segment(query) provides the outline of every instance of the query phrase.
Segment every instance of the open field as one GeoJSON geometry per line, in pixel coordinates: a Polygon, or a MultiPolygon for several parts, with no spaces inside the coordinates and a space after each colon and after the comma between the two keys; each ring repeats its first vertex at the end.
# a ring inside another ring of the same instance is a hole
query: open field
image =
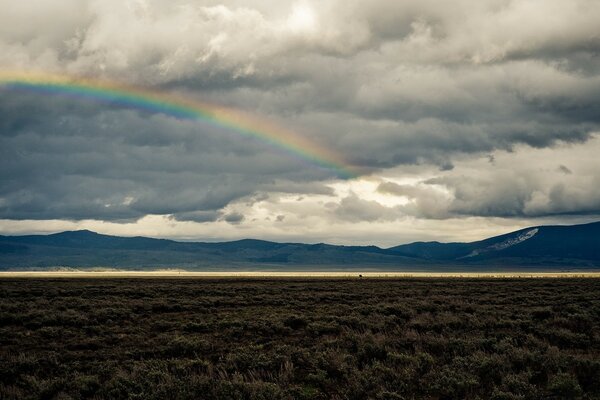
{"type": "Polygon", "coordinates": [[[0,399],[67,399],[363,399],[600,399],[600,279],[540,276],[536,279],[480,276],[474,279],[453,275],[453,279],[417,275],[391,278],[361,279],[327,275],[318,279],[299,276],[199,276],[160,276],[135,274],[136,279],[118,278],[111,274],[88,280],[64,273],[49,278],[4,276],[0,281],[0,399]]]}

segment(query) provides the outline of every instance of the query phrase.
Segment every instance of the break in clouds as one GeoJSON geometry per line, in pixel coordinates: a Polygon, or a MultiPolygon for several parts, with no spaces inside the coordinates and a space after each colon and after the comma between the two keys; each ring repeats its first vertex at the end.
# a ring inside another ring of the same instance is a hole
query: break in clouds
{"type": "Polygon", "coordinates": [[[0,71],[31,71],[87,76],[131,84],[233,107],[266,117],[342,155],[346,161],[365,173],[350,181],[255,139],[246,138],[208,123],[179,120],[169,116],[83,100],[0,89],[0,226],[3,232],[58,230],[80,226],[107,232],[216,239],[240,237],[391,244],[411,239],[462,239],[466,228],[476,233],[496,233],[530,224],[588,220],[600,214],[600,168],[596,158],[600,148],[600,23],[600,3],[594,0],[556,1],[327,1],[109,1],[55,0],[35,3],[0,1],[0,71]]]}

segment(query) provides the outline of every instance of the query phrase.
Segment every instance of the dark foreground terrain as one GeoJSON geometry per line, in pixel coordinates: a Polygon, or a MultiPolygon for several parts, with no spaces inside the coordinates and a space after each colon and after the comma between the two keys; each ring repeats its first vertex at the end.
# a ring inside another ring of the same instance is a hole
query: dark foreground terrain
{"type": "Polygon", "coordinates": [[[600,279],[428,279],[358,279],[354,280],[296,279],[221,279],[0,279],[0,399],[121,399],[463,399],[600,399],[600,279]]]}

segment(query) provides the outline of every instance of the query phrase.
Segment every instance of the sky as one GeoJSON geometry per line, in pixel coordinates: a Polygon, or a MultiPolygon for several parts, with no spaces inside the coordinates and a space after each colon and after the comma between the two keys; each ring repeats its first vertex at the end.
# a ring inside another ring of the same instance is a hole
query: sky
{"type": "Polygon", "coordinates": [[[471,241],[533,225],[582,223],[600,220],[600,2],[594,0],[460,0],[449,2],[422,0],[239,1],[139,0],[43,0],[32,2],[0,1],[0,74],[20,72],[90,79],[147,90],[173,98],[225,107],[286,130],[330,154],[357,173],[351,176],[264,140],[205,120],[189,120],[155,110],[0,85],[0,234],[45,233],[81,229],[126,236],[135,235],[207,241],[247,238],[316,243],[395,245],[418,240],[471,241]]]}

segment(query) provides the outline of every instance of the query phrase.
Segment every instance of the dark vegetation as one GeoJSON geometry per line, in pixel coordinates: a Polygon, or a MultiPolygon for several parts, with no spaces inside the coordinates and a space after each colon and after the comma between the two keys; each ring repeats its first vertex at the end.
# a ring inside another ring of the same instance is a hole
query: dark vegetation
{"type": "Polygon", "coordinates": [[[339,399],[600,399],[600,279],[356,279],[352,280],[298,279],[154,279],[0,279],[0,399],[13,399],[339,399]]]}
{"type": "Polygon", "coordinates": [[[98,234],[90,231],[73,231],[48,235],[0,236],[0,270],[13,269],[45,269],[55,267],[72,267],[77,268],[106,267],[142,270],[173,267],[188,269],[220,269],[224,264],[229,269],[266,269],[278,270],[306,268],[311,269],[346,269],[411,270],[440,271],[517,270],[600,269],[600,222],[581,225],[567,226],[544,226],[529,228],[476,242],[458,243],[419,242],[385,249],[374,246],[346,246],[322,244],[282,243],[248,239],[222,243],[186,242],[140,237],[121,237],[98,234]]]}

